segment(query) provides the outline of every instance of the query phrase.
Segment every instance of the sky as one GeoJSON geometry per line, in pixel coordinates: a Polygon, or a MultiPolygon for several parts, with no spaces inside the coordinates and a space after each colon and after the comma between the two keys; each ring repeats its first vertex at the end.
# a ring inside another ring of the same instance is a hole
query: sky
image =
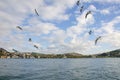
{"type": "Polygon", "coordinates": [[[56,53],[54,54],[65,53],[74,52],[86,55],[89,54],[96,54],[113,50],[118,49],[120,49],[120,0],[80,0],[80,4],[78,7],[76,4],[77,0],[0,0],[0,47],[5,49],[11,52],[13,48],[21,52],[29,52],[50,53],[56,53]],[[101,36],[103,36],[98,41],[97,45],[95,45],[95,41],[97,37],[101,36]],[[85,20],[85,16],[88,11],[91,11],[91,14],[88,15],[86,19],[85,20]],[[81,14],[80,10],[81,6],[84,6],[83,11],[81,14]],[[88,32],[92,29],[93,33],[90,36],[88,32]],[[19,30],[16,26],[20,26],[23,30],[19,30]],[[34,10],[36,9],[39,15],[38,17],[34,10]],[[32,42],[27,41],[30,37],[32,40],[32,42]],[[34,45],[36,45],[40,48],[38,49],[35,48],[34,45]]]}

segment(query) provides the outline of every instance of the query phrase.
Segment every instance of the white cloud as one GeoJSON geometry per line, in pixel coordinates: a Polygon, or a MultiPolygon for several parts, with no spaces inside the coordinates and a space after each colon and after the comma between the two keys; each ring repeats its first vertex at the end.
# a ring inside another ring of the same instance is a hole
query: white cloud
{"type": "Polygon", "coordinates": [[[47,37],[43,38],[49,42],[49,43],[54,44],[58,44],[56,45],[63,44],[66,37],[67,37],[65,31],[60,29],[58,29],[53,31],[52,31],[49,37],[47,37]]]}
{"type": "Polygon", "coordinates": [[[52,44],[47,48],[49,49],[53,49],[57,47],[53,44],[52,44]]]}
{"type": "MultiPolygon", "coordinates": [[[[104,43],[106,43],[112,46],[112,47],[119,46],[120,48],[120,41],[119,43],[120,39],[120,31],[116,29],[115,23],[116,24],[120,23],[120,16],[115,17],[112,21],[111,21],[107,23],[103,23],[102,27],[98,30],[98,34],[104,35],[103,36],[103,37],[101,41],[104,43]]],[[[119,27],[118,24],[117,27],[119,27]]]]}
{"type": "Polygon", "coordinates": [[[103,3],[102,4],[108,3],[115,4],[113,3],[118,4],[120,4],[120,0],[82,0],[82,2],[88,3],[93,2],[103,3]]]}
{"type": "Polygon", "coordinates": [[[48,34],[52,31],[56,30],[57,28],[54,24],[45,22],[40,22],[40,21],[36,23],[32,23],[32,25],[30,26],[25,26],[25,30],[29,32],[31,34],[35,36],[40,36],[42,34],[48,34]]]}
{"type": "Polygon", "coordinates": [[[116,31],[115,26],[115,24],[120,23],[120,16],[115,17],[112,21],[111,21],[107,23],[103,23],[103,27],[101,27],[102,30],[107,33],[107,34],[112,33],[115,31],[116,31]]]}
{"type": "Polygon", "coordinates": [[[90,5],[88,9],[91,11],[96,11],[97,10],[95,6],[94,5],[90,5]]]}
{"type": "Polygon", "coordinates": [[[73,7],[73,6],[75,2],[74,0],[70,0],[69,2],[69,0],[59,1],[54,0],[50,0],[50,3],[51,1],[52,5],[47,5],[49,4],[41,5],[38,9],[38,13],[39,11],[40,17],[44,20],[68,20],[69,18],[69,14],[66,14],[66,10],[73,7]]]}
{"type": "Polygon", "coordinates": [[[114,3],[119,4],[120,2],[120,0],[94,0],[92,1],[103,3],[112,3],[113,4],[114,3]]]}
{"type": "Polygon", "coordinates": [[[110,11],[108,9],[104,9],[100,11],[100,13],[106,15],[106,14],[110,14],[110,11]]]}

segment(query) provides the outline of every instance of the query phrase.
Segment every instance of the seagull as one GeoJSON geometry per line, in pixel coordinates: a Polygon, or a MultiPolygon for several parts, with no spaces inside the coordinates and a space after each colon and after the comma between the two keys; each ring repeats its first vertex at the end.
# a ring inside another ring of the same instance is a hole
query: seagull
{"type": "Polygon", "coordinates": [[[17,26],[18,29],[23,30],[20,26],[17,26]]]}
{"type": "Polygon", "coordinates": [[[88,11],[85,16],[86,19],[88,15],[91,14],[91,11],[88,11]]]}
{"type": "Polygon", "coordinates": [[[84,6],[81,6],[80,11],[82,13],[84,6]]]}
{"type": "Polygon", "coordinates": [[[38,46],[36,45],[33,46],[38,49],[38,46]]]}
{"type": "Polygon", "coordinates": [[[19,52],[17,50],[13,49],[11,49],[15,52],[19,52]]]}
{"type": "Polygon", "coordinates": [[[80,2],[79,0],[76,2],[77,6],[79,6],[80,2]]]}
{"type": "Polygon", "coordinates": [[[90,35],[94,32],[91,30],[88,32],[89,34],[90,35]]]}
{"type": "Polygon", "coordinates": [[[98,41],[101,37],[100,35],[97,39],[96,37],[95,44],[96,45],[98,41]]]}
{"type": "Polygon", "coordinates": [[[35,12],[39,17],[39,15],[36,9],[35,8],[35,12]]]}
{"type": "Polygon", "coordinates": [[[31,40],[33,39],[29,38],[29,42],[33,41],[31,40]]]}

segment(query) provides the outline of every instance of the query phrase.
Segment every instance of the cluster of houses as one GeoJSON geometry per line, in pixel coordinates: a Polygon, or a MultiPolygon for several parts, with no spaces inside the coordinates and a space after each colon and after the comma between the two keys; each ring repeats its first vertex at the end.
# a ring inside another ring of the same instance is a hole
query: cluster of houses
{"type": "MultiPolygon", "coordinates": [[[[35,57],[30,54],[32,53],[18,53],[20,54],[16,53],[18,54],[14,53],[12,53],[5,55],[1,55],[0,58],[6,58],[11,59],[9,58],[16,59],[31,59],[37,58],[35,57]]],[[[38,58],[40,58],[40,56],[37,57],[38,58]]]]}
{"type": "Polygon", "coordinates": [[[0,58],[8,58],[19,59],[17,58],[25,59],[29,59],[36,58],[40,58],[40,56],[35,57],[31,54],[33,53],[21,53],[9,52],[2,48],[0,48],[0,58]]]}
{"type": "Polygon", "coordinates": [[[19,59],[17,58],[26,59],[27,57],[27,59],[31,58],[35,58],[29,53],[19,54],[14,53],[10,54],[12,53],[9,54],[0,56],[0,58],[8,58],[19,59]]]}
{"type": "Polygon", "coordinates": [[[58,54],[44,54],[40,53],[26,52],[21,52],[23,53],[19,52],[9,52],[6,50],[2,48],[0,48],[0,58],[4,58],[11,59],[9,58],[14,59],[31,59],[38,58],[36,59],[43,58],[82,58],[83,56],[83,55],[76,53],[72,53],[58,54]]]}

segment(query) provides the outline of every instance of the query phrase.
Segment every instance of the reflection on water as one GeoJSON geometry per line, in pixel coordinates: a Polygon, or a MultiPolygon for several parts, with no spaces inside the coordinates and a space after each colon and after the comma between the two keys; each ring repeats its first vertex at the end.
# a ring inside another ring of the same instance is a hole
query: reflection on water
{"type": "Polygon", "coordinates": [[[120,59],[118,58],[99,58],[91,59],[93,58],[85,59],[87,58],[83,58],[81,59],[0,59],[0,80],[120,80],[120,59]]]}

